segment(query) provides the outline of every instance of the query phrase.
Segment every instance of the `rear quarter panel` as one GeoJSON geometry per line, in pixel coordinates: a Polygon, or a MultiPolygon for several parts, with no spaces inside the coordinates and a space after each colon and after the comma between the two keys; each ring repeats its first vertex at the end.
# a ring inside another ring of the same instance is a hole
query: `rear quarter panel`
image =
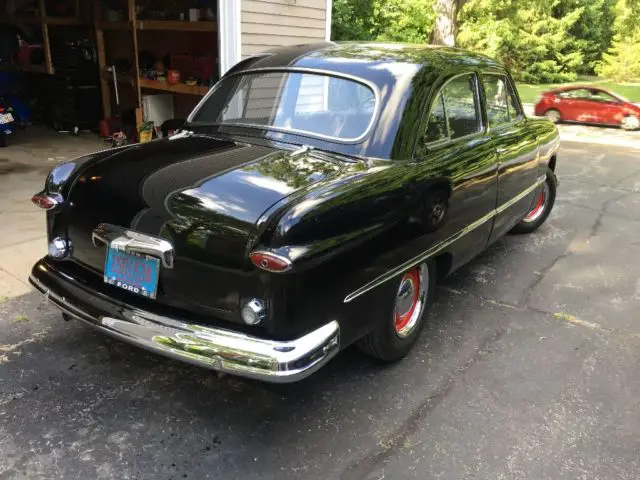
{"type": "Polygon", "coordinates": [[[558,151],[560,144],[560,137],[557,127],[550,121],[543,119],[528,119],[527,123],[530,130],[537,138],[539,145],[539,167],[538,176],[546,175],[547,166],[554,170],[558,151]]]}

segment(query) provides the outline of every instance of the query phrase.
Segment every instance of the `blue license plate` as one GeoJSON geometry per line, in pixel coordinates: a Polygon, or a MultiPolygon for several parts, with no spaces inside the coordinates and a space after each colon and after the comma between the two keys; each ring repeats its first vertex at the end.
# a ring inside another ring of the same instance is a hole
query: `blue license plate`
{"type": "Polygon", "coordinates": [[[151,256],[131,252],[127,252],[109,247],[108,249],[104,272],[104,281],[107,283],[145,297],[152,298],[156,298],[159,270],[159,259],[151,256]]]}

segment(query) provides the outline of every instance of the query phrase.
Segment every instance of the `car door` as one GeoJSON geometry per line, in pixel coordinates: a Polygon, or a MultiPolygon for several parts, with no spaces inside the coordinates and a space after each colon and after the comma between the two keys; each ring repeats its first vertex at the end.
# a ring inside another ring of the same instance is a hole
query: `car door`
{"type": "Polygon", "coordinates": [[[452,76],[442,84],[433,98],[423,119],[414,155],[418,160],[416,178],[420,179],[424,197],[429,198],[431,188],[438,188],[443,178],[449,183],[450,189],[446,218],[442,227],[427,242],[447,242],[454,238],[458,238],[452,246],[454,254],[452,268],[461,265],[486,248],[493,221],[492,217],[497,191],[497,154],[488,135],[482,113],[479,78],[475,71],[452,76]]]}
{"type": "Polygon", "coordinates": [[[584,88],[581,88],[565,92],[564,102],[568,105],[568,109],[569,113],[565,119],[571,121],[590,123],[597,123],[599,105],[591,99],[590,91],[584,88]]]}
{"type": "Polygon", "coordinates": [[[623,113],[623,109],[618,100],[607,92],[599,89],[592,89],[590,92],[590,100],[594,117],[594,123],[609,124],[618,124],[623,113]]]}
{"type": "Polygon", "coordinates": [[[498,174],[496,204],[495,203],[496,215],[490,239],[490,243],[505,234],[529,212],[533,195],[532,187],[536,182],[538,174],[538,143],[536,137],[531,131],[509,77],[503,72],[491,72],[482,74],[485,97],[486,113],[490,136],[494,144],[498,159],[498,174]]]}

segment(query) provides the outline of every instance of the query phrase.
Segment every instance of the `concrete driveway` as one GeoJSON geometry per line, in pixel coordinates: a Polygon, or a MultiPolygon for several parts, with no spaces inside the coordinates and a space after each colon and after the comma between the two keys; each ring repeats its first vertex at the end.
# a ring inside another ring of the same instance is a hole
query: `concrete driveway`
{"type": "MultiPolygon", "coordinates": [[[[640,277],[640,150],[565,141],[558,160],[559,192],[556,207],[546,225],[533,235],[506,237],[438,288],[438,301],[416,349],[403,362],[383,367],[349,348],[312,378],[298,384],[275,387],[245,381],[180,364],[110,340],[74,322],[63,322],[58,312],[33,292],[7,299],[0,306],[0,478],[326,479],[475,478],[479,479],[640,478],[640,277]]],[[[20,186],[22,172],[0,177],[20,186]]]]}

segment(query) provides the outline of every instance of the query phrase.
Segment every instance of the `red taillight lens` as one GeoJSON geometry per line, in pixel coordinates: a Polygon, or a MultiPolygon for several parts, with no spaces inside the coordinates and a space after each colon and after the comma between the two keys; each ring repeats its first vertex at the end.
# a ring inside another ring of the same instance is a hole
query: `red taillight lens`
{"type": "Polygon", "coordinates": [[[259,268],[266,271],[279,273],[287,271],[291,268],[291,261],[288,259],[272,253],[263,251],[255,251],[249,255],[252,263],[259,268]]]}
{"type": "Polygon", "coordinates": [[[36,205],[42,209],[49,210],[55,207],[60,203],[59,199],[52,196],[40,194],[37,194],[32,197],[31,201],[36,205]]]}

